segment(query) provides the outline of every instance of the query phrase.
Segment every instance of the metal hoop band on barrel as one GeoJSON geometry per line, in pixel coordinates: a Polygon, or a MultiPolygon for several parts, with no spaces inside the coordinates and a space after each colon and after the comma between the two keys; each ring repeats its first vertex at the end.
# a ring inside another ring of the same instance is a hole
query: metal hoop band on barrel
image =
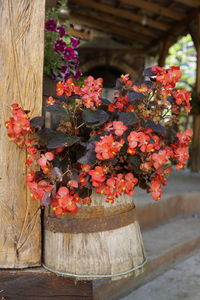
{"type": "MultiPolygon", "coordinates": [[[[134,206],[130,209],[117,214],[102,216],[98,215],[98,217],[88,218],[61,218],[50,216],[45,216],[44,221],[45,229],[52,232],[71,233],[88,233],[106,231],[116,229],[121,227],[126,226],[132,223],[136,220],[136,211],[134,206]]],[[[95,207],[90,209],[95,210],[95,207]]]]}

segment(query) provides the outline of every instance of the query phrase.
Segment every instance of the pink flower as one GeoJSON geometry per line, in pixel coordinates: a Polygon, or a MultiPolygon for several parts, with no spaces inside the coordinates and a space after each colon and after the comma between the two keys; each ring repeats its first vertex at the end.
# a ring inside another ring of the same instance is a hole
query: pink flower
{"type": "Polygon", "coordinates": [[[179,143],[184,146],[188,146],[190,141],[191,141],[191,138],[193,134],[193,130],[189,129],[186,130],[182,132],[183,133],[179,132],[178,131],[177,136],[179,140],[179,143]]]}
{"type": "Polygon", "coordinates": [[[166,150],[161,150],[157,153],[155,153],[151,155],[151,156],[153,163],[154,168],[157,169],[161,167],[163,165],[168,161],[169,157],[166,150]]]}
{"type": "Polygon", "coordinates": [[[128,129],[128,127],[124,125],[122,121],[114,121],[113,124],[113,128],[115,131],[115,135],[120,136],[122,136],[124,132],[128,129]]]}
{"type": "Polygon", "coordinates": [[[138,144],[139,140],[138,133],[139,132],[133,131],[132,130],[128,137],[129,147],[132,149],[136,148],[138,144]]]}
{"type": "Polygon", "coordinates": [[[101,141],[96,142],[95,145],[95,152],[97,153],[96,156],[99,160],[104,160],[109,159],[115,157],[118,152],[120,152],[122,145],[123,147],[124,141],[122,138],[119,142],[114,140],[114,138],[112,134],[108,135],[110,136],[103,136],[101,137],[101,141]]]}
{"type": "Polygon", "coordinates": [[[188,148],[184,147],[179,147],[181,148],[177,148],[174,152],[174,155],[178,162],[177,166],[176,167],[177,170],[183,168],[186,164],[187,161],[189,157],[189,153],[188,148]]]}
{"type": "Polygon", "coordinates": [[[78,182],[75,180],[70,180],[69,182],[68,180],[68,185],[71,187],[78,188],[78,182]]]}
{"type": "Polygon", "coordinates": [[[149,135],[146,134],[142,132],[138,132],[138,136],[139,146],[140,147],[142,152],[145,152],[148,145],[150,139],[149,135]]]}
{"type": "Polygon", "coordinates": [[[54,154],[50,152],[46,152],[45,154],[41,154],[41,156],[39,160],[38,159],[38,164],[42,167],[47,166],[49,163],[50,160],[51,162],[54,158],[54,154]]]}
{"type": "Polygon", "coordinates": [[[49,96],[46,100],[46,104],[50,106],[50,105],[54,105],[56,102],[54,98],[50,96],[50,98],[49,96]]]}
{"type": "Polygon", "coordinates": [[[151,183],[151,187],[150,189],[153,199],[158,200],[160,200],[162,194],[162,190],[161,185],[158,181],[152,180],[151,183]]]}
{"type": "Polygon", "coordinates": [[[88,76],[88,78],[84,80],[84,84],[82,88],[81,87],[82,96],[82,100],[84,105],[88,108],[98,107],[101,104],[100,95],[101,97],[103,79],[102,78],[98,78],[95,80],[92,76],[88,76]]]}

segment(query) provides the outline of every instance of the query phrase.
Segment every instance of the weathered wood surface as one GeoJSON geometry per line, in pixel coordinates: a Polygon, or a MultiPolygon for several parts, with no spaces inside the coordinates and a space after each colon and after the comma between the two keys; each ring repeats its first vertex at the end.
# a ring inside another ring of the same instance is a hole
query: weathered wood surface
{"type": "MultiPolygon", "coordinates": [[[[110,275],[127,271],[143,263],[145,258],[143,243],[139,226],[135,216],[125,225],[121,217],[126,211],[135,210],[132,197],[124,196],[119,197],[113,205],[106,203],[104,198],[100,195],[94,193],[91,206],[87,208],[81,207],[76,215],[67,214],[60,217],[62,223],[64,218],[70,223],[69,219],[73,218],[80,233],[74,233],[66,228],[65,234],[61,229],[59,233],[50,226],[46,227],[44,233],[44,264],[52,270],[67,273],[75,274],[78,279],[83,279],[85,275],[88,280],[99,279],[98,275],[110,275]],[[99,227],[99,221],[94,226],[94,218],[99,219],[103,222],[106,220],[107,229],[99,227]],[[92,221],[89,226],[87,231],[84,225],[82,233],[79,220],[80,217],[82,223],[92,221]],[[118,223],[115,229],[111,229],[110,222],[113,222],[114,216],[118,223]],[[91,226],[95,227],[94,231],[91,226]]],[[[143,268],[122,277],[126,277],[132,275],[136,276],[143,272],[143,268]]],[[[118,279],[122,276],[113,276],[112,279],[118,279]]],[[[48,222],[51,222],[50,217],[48,222]]]]}
{"type": "Polygon", "coordinates": [[[40,212],[38,209],[38,203],[30,201],[25,182],[25,176],[27,171],[25,165],[26,157],[26,153],[18,149],[15,144],[8,141],[7,135],[4,123],[9,117],[9,105],[13,103],[18,103],[25,109],[31,111],[31,116],[41,114],[42,102],[43,51],[44,45],[43,39],[44,27],[45,0],[0,0],[0,70],[1,112],[0,145],[0,226],[0,268],[6,268],[25,267],[29,266],[40,265],[40,259],[41,246],[40,237],[40,212]]]}
{"type": "MultiPolygon", "coordinates": [[[[192,154],[192,171],[196,171],[196,172],[200,171],[200,115],[195,115],[194,118],[193,127],[194,133],[193,137],[192,154]]],[[[199,94],[200,94],[200,14],[199,12],[196,18],[196,26],[197,24],[195,35],[196,39],[195,40],[196,42],[195,47],[196,45],[197,57],[196,76],[196,93],[199,94]]]]}
{"type": "Polygon", "coordinates": [[[51,273],[47,272],[42,269],[41,270],[35,269],[37,270],[23,271],[0,271],[0,299],[5,300],[45,300],[51,299],[56,300],[92,300],[92,282],[85,281],[79,282],[81,281],[75,282],[77,281],[71,279],[57,276],[51,273]]]}

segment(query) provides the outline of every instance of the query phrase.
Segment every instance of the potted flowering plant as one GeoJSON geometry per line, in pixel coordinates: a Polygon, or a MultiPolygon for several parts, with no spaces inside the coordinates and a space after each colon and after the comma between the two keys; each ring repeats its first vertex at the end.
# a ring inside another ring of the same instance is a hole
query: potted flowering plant
{"type": "Polygon", "coordinates": [[[171,170],[170,165],[176,164],[176,169],[182,168],[188,160],[188,147],[192,134],[192,130],[188,129],[183,132],[176,132],[172,129],[172,125],[178,122],[178,115],[181,109],[187,114],[190,110],[190,93],[184,89],[178,90],[174,89],[176,82],[181,78],[181,73],[178,67],[172,67],[166,70],[156,66],[145,70],[146,81],[134,84],[130,81],[128,75],[122,76],[117,81],[116,90],[111,100],[101,98],[103,80],[99,78],[95,80],[92,76],[87,77],[81,87],[75,80],[71,79],[58,83],[56,88],[58,99],[48,97],[46,110],[59,116],[59,121],[56,129],[45,128],[43,117],[36,117],[30,120],[28,113],[16,104],[12,105],[12,117],[6,124],[9,137],[22,148],[27,147],[28,157],[26,164],[30,169],[27,179],[27,184],[31,191],[31,197],[35,200],[41,200],[43,205],[50,204],[54,206],[56,215],[71,212],[77,212],[79,202],[91,202],[90,196],[92,191],[105,195],[107,202],[114,202],[115,198],[124,193],[132,196],[136,185],[152,193],[152,197],[156,200],[160,199],[162,192],[162,185],[165,185],[167,176],[171,170]],[[30,168],[34,162],[40,166],[40,171],[35,172],[30,168]],[[31,139],[29,135],[34,133],[38,136],[31,139]],[[36,153],[40,153],[40,159],[36,159],[36,153]]]}
{"type": "MultiPolygon", "coordinates": [[[[27,148],[28,157],[26,164],[29,169],[26,180],[32,200],[40,200],[42,206],[51,206],[56,216],[70,216],[74,213],[81,213],[83,206],[87,207],[87,219],[90,219],[93,203],[97,203],[94,195],[104,195],[98,199],[98,206],[107,207],[107,203],[114,207],[116,202],[120,205],[128,202],[130,210],[130,201],[125,202],[123,196],[133,196],[135,187],[138,186],[150,193],[155,200],[160,199],[162,194],[162,186],[166,184],[166,178],[173,169],[169,168],[174,164],[177,170],[185,166],[189,156],[188,147],[192,134],[192,130],[188,129],[182,132],[176,132],[173,125],[178,123],[178,116],[181,111],[188,114],[191,109],[189,92],[183,89],[179,90],[175,87],[181,76],[180,67],[171,67],[166,69],[156,66],[144,70],[145,81],[134,83],[129,79],[129,75],[123,75],[116,81],[116,87],[112,99],[106,99],[101,97],[103,82],[101,78],[94,79],[91,75],[80,82],[71,77],[56,84],[57,98],[49,97],[46,102],[46,110],[57,116],[57,124],[54,124],[54,128],[46,128],[44,117],[40,116],[30,119],[29,112],[14,103],[11,108],[12,116],[6,123],[9,138],[21,148],[27,148]],[[40,168],[35,172],[35,164],[40,168]]],[[[68,275],[82,277],[92,273],[89,277],[104,276],[108,271],[103,270],[99,276],[96,270],[83,272],[89,264],[85,257],[86,263],[78,274],[71,268],[69,273],[69,264],[65,267],[61,266],[59,270],[67,272],[68,275]]],[[[84,246],[83,254],[89,252],[98,257],[97,248],[93,249],[89,246],[84,246]]],[[[142,245],[139,250],[140,254],[140,265],[144,259],[142,245]]],[[[133,265],[127,264],[129,270],[125,274],[134,270],[133,265]]],[[[120,269],[116,269],[116,276],[125,273],[120,269]]],[[[128,225],[128,214],[123,218],[126,219],[122,226],[128,225]]],[[[71,231],[77,233],[86,232],[81,224],[82,229],[78,231],[71,231]]],[[[115,225],[110,224],[107,229],[111,231],[115,225]]],[[[47,261],[50,266],[52,260],[49,255],[47,261]]],[[[58,244],[59,237],[51,246],[58,244]]],[[[67,262],[69,252],[63,261],[67,262]]],[[[99,222],[96,218],[93,227],[99,222]]],[[[125,256],[126,250],[119,254],[125,256]]],[[[105,228],[100,223],[99,228],[105,228]]],[[[126,233],[121,234],[126,239],[126,233]]],[[[62,224],[61,233],[65,226],[62,224]]],[[[89,227],[89,231],[96,231],[89,227]]],[[[53,251],[55,257],[56,247],[53,251]]],[[[46,240],[50,240],[48,234],[46,240]]],[[[46,247],[48,252],[50,247],[46,247]]]]}

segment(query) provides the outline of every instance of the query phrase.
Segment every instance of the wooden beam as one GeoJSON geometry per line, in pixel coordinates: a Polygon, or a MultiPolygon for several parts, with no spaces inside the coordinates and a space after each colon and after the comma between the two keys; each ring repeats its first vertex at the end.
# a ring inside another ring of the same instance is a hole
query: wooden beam
{"type": "Polygon", "coordinates": [[[144,9],[144,10],[152,12],[159,15],[167,17],[171,19],[177,20],[179,21],[184,18],[185,15],[178,12],[172,9],[167,8],[157,4],[153,2],[149,2],[142,0],[120,0],[121,3],[129,4],[129,5],[138,7],[144,9]]]}
{"type": "Polygon", "coordinates": [[[76,37],[87,40],[90,38],[90,33],[85,31],[81,32],[83,31],[79,31],[72,28],[68,28],[70,29],[67,29],[67,32],[68,34],[73,36],[76,37]]]}
{"type": "MultiPolygon", "coordinates": [[[[196,171],[196,172],[200,171],[200,114],[196,115],[194,115],[193,129],[194,131],[192,149],[192,171],[196,171]]],[[[196,75],[196,91],[197,95],[200,95],[200,14],[199,12],[196,18],[197,20],[196,45],[197,55],[196,75]]]]}
{"type": "MultiPolygon", "coordinates": [[[[108,5],[90,0],[76,0],[76,4],[81,4],[79,5],[83,6],[95,9],[95,10],[106,13],[110,13],[112,15],[126,19],[137,23],[142,24],[143,18],[143,16],[141,15],[136,14],[123,9],[116,8],[110,5],[108,5]]],[[[153,20],[147,17],[146,21],[146,25],[150,27],[165,31],[169,29],[169,27],[167,24],[153,20]]],[[[69,2],[69,5],[74,3],[75,2],[71,0],[71,2],[69,2]]]]}
{"type": "Polygon", "coordinates": [[[7,131],[3,123],[9,118],[10,114],[9,106],[14,103],[18,103],[25,109],[31,111],[32,116],[41,114],[42,106],[43,53],[44,49],[44,32],[45,0],[31,0],[27,1],[5,0],[0,0],[0,60],[1,64],[0,73],[0,83],[1,97],[0,102],[2,115],[0,131],[0,229],[0,268],[19,268],[39,265],[41,251],[40,234],[41,230],[40,225],[40,211],[38,202],[30,200],[25,181],[27,171],[25,164],[27,157],[25,151],[21,150],[13,143],[8,141],[7,131]]]}
{"type": "MultiPolygon", "coordinates": [[[[124,48],[104,48],[99,47],[95,49],[95,51],[96,51],[101,53],[106,50],[106,53],[113,54],[113,50],[115,53],[116,54],[121,54],[122,52],[126,54],[144,55],[147,53],[142,50],[143,49],[135,49],[130,47],[124,48]]],[[[80,47],[79,50],[80,54],[89,54],[93,51],[94,51],[94,48],[88,47],[80,47]]]]}
{"type": "Polygon", "coordinates": [[[199,12],[199,10],[198,9],[194,9],[189,13],[191,14],[186,15],[182,21],[177,21],[172,24],[167,32],[163,33],[162,37],[159,37],[151,43],[153,44],[145,50],[150,52],[156,45],[157,45],[161,42],[163,42],[167,40],[171,41],[171,44],[175,43],[178,38],[180,35],[185,33],[185,35],[188,31],[189,26],[188,26],[196,17],[199,12]]]}
{"type": "Polygon", "coordinates": [[[52,7],[56,7],[57,1],[58,0],[46,0],[45,7],[47,9],[51,9],[52,7]]]}
{"type": "Polygon", "coordinates": [[[0,299],[19,300],[26,300],[28,299],[33,300],[39,299],[66,300],[93,300],[92,281],[76,281],[73,279],[55,275],[55,274],[48,272],[41,268],[34,268],[36,269],[22,270],[16,271],[12,270],[0,271],[0,299]]]}
{"type": "Polygon", "coordinates": [[[150,39],[149,37],[145,37],[145,40],[142,36],[142,35],[136,32],[134,32],[110,23],[103,22],[94,18],[88,17],[87,16],[74,13],[71,13],[71,20],[75,23],[79,24],[83,24],[89,26],[99,29],[110,34],[113,34],[120,37],[124,40],[133,41],[134,39],[138,39],[136,40],[139,41],[144,44],[147,44],[150,39]]]}
{"type": "Polygon", "coordinates": [[[198,0],[175,0],[175,1],[183,4],[190,7],[194,7],[195,8],[200,7],[200,1],[198,0]]]}
{"type": "Polygon", "coordinates": [[[120,27],[125,28],[132,31],[134,33],[140,33],[142,37],[144,34],[144,39],[145,37],[146,36],[150,37],[154,37],[154,38],[158,36],[158,33],[154,31],[156,30],[150,29],[149,29],[141,25],[131,23],[130,21],[126,22],[126,20],[112,16],[111,16],[108,14],[102,14],[98,12],[92,11],[89,15],[89,16],[98,20],[104,20],[104,22],[111,23],[112,23],[119,26],[120,27]]]}

